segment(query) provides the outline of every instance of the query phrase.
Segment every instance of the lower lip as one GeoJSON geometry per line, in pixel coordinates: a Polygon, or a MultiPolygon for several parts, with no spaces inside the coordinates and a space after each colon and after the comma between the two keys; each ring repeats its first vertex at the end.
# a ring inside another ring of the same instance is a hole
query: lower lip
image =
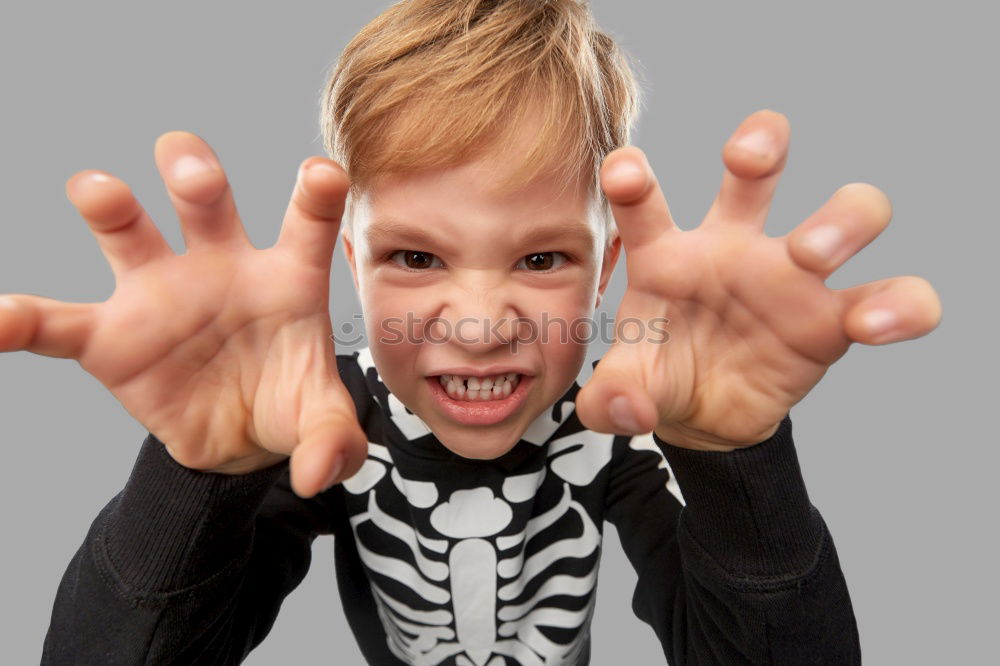
{"type": "Polygon", "coordinates": [[[480,426],[491,425],[502,422],[516,412],[522,405],[533,378],[525,375],[521,375],[518,384],[508,397],[500,399],[494,399],[487,401],[477,401],[457,400],[450,397],[445,390],[437,376],[427,378],[432,396],[442,412],[455,421],[464,425],[480,426]]]}

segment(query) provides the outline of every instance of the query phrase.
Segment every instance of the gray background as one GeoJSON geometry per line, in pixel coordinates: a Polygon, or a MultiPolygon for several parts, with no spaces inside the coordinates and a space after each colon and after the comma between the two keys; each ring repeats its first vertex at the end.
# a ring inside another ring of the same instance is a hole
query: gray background
{"type": "MultiPolygon", "coordinates": [[[[898,274],[920,274],[936,285],[945,306],[943,324],[927,338],[883,347],[855,346],[792,412],[797,445],[810,495],[834,534],[857,614],[867,664],[986,663],[995,646],[995,532],[996,415],[995,288],[997,148],[996,41],[982,3],[837,2],[701,3],[596,0],[597,19],[639,60],[645,81],[645,108],[635,143],[647,151],[681,227],[698,224],[718,189],[721,145],[744,117],[761,107],[783,111],[793,124],[791,154],[767,230],[772,236],[788,232],[845,183],[864,180],[882,188],[894,201],[895,218],[883,235],[835,274],[828,284],[835,288],[898,274]]],[[[85,224],[62,194],[65,180],[81,168],[102,168],[127,180],[177,251],[183,251],[181,236],[152,159],[153,141],[163,132],[183,128],[204,137],[222,157],[252,239],[259,248],[274,243],[299,161],[323,153],[318,130],[319,93],[327,69],[353,33],[389,3],[377,2],[203,3],[21,3],[0,13],[2,240],[0,244],[0,293],[33,293],[69,301],[102,301],[113,292],[113,277],[85,224]]],[[[6,473],[0,488],[5,541],[0,571],[5,632],[0,661],[19,664],[37,661],[58,581],[96,513],[123,486],[145,432],[99,383],[70,361],[14,353],[0,355],[0,412],[6,473]]],[[[272,633],[247,663],[362,663],[336,597],[330,538],[317,540],[310,575],[287,600],[272,633]]],[[[608,529],[594,630],[594,664],[613,663],[627,647],[631,664],[661,663],[663,656],[651,630],[632,616],[629,604],[634,575],[608,529]]],[[[335,323],[349,321],[359,307],[339,247],[334,269],[335,323]]],[[[613,312],[625,280],[619,269],[605,301],[613,312]]]]}

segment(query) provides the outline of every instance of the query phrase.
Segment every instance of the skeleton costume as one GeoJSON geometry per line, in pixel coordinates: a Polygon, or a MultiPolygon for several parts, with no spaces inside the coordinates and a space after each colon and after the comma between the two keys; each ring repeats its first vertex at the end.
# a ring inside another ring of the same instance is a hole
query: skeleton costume
{"type": "MultiPolygon", "coordinates": [[[[855,617],[833,541],[818,511],[810,504],[797,462],[788,415],[770,440],[730,453],[695,451],[674,447],[651,434],[633,437],[596,433],[581,426],[574,409],[579,380],[531,425],[513,449],[494,461],[469,460],[453,454],[381,382],[368,349],[336,356],[341,374],[369,440],[368,459],[353,477],[311,499],[300,499],[290,489],[287,462],[240,477],[192,471],[175,463],[152,433],[146,438],[126,487],[101,511],[61,581],[44,647],[42,664],[236,664],[268,634],[284,597],[305,577],[315,536],[333,533],[339,592],[350,625],[368,664],[439,666],[576,666],[590,663],[590,629],[605,520],[613,525],[638,577],[631,610],[655,631],[669,664],[860,664],[860,649],[855,617]]],[[[346,663],[334,649],[318,648],[312,663],[346,663]]]]}

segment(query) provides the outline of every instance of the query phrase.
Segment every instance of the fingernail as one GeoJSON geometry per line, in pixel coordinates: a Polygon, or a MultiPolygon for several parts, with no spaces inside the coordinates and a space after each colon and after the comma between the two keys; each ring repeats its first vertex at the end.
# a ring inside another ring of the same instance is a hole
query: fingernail
{"type": "Polygon", "coordinates": [[[337,479],[343,466],[344,461],[342,457],[338,457],[335,461],[331,472],[323,486],[321,488],[321,492],[325,491],[332,487],[337,479]]]}
{"type": "Polygon", "coordinates": [[[327,174],[327,176],[336,176],[337,174],[336,169],[330,164],[323,162],[313,161],[315,162],[305,163],[300,166],[297,176],[297,183],[304,188],[304,182],[303,177],[307,171],[320,172],[327,174]]]}
{"type": "Polygon", "coordinates": [[[91,172],[84,175],[79,175],[75,174],[66,182],[66,194],[72,200],[77,198],[80,193],[81,186],[85,184],[90,185],[96,183],[105,183],[112,182],[112,177],[106,174],[98,172],[91,172]]]}
{"type": "Polygon", "coordinates": [[[332,165],[326,162],[320,162],[319,161],[310,163],[306,166],[306,170],[323,172],[335,176],[339,175],[339,171],[332,165]]]}
{"type": "Polygon", "coordinates": [[[206,173],[212,170],[212,166],[204,160],[195,156],[189,154],[182,156],[176,160],[171,171],[176,179],[182,180],[192,176],[206,173]]]}
{"type": "Polygon", "coordinates": [[[898,318],[894,312],[886,309],[876,309],[868,312],[864,315],[863,321],[870,334],[875,335],[880,335],[892,329],[898,322],[898,318]]]}
{"type": "Polygon", "coordinates": [[[640,427],[637,422],[628,400],[625,396],[619,395],[612,399],[609,403],[609,413],[617,428],[621,430],[623,434],[631,434],[640,432],[640,427]]]}
{"type": "Polygon", "coordinates": [[[643,168],[630,159],[623,159],[613,166],[607,175],[610,180],[618,181],[623,180],[631,180],[636,181],[645,179],[645,172],[643,168]]]}
{"type": "Polygon", "coordinates": [[[112,182],[113,178],[107,174],[96,172],[92,172],[86,177],[92,182],[112,182]]]}
{"type": "Polygon", "coordinates": [[[770,135],[763,131],[753,131],[741,137],[735,142],[734,146],[762,157],[770,157],[775,151],[775,145],[770,135]]]}
{"type": "Polygon", "coordinates": [[[840,247],[843,239],[843,234],[839,228],[829,224],[825,224],[808,231],[802,239],[800,244],[802,245],[824,260],[829,260],[840,247]]]}

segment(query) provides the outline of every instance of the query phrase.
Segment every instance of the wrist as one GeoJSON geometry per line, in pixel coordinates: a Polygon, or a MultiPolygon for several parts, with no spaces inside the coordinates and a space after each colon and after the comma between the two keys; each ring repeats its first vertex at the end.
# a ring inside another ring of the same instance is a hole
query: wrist
{"type": "Polygon", "coordinates": [[[202,471],[227,475],[242,475],[251,473],[272,467],[287,459],[287,455],[275,453],[263,449],[260,453],[248,457],[237,459],[211,469],[202,470],[202,471]]]}
{"type": "Polygon", "coordinates": [[[194,465],[176,455],[169,444],[157,439],[161,442],[166,453],[178,464],[191,470],[206,473],[214,473],[228,475],[245,475],[274,466],[288,458],[285,454],[276,453],[263,449],[249,455],[233,459],[221,464],[210,467],[194,465]]]}
{"type": "Polygon", "coordinates": [[[780,421],[769,428],[744,440],[735,440],[724,438],[709,432],[693,429],[677,424],[661,424],[653,431],[659,439],[673,446],[690,450],[722,452],[730,452],[751,447],[770,439],[777,431],[780,426],[780,421]]]}

